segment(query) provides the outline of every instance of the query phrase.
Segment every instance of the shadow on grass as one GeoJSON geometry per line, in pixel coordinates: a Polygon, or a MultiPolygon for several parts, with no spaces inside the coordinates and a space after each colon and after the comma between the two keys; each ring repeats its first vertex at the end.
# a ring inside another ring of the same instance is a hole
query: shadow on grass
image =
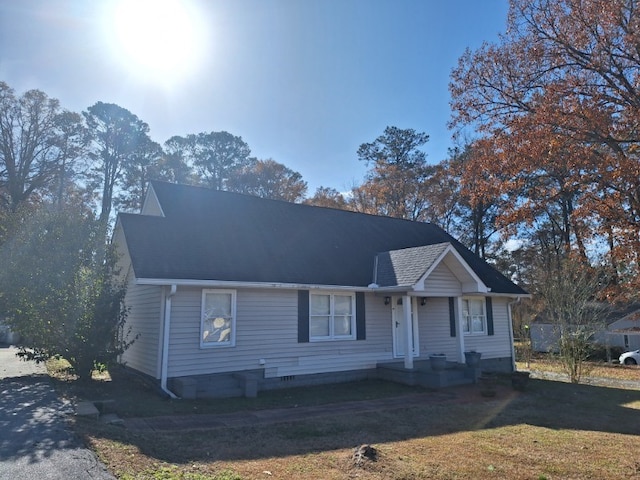
{"type": "Polygon", "coordinates": [[[455,395],[443,396],[440,392],[438,401],[427,401],[424,405],[331,416],[329,404],[322,407],[329,412],[324,417],[303,419],[293,422],[195,431],[137,432],[118,427],[80,421],[76,426],[79,433],[87,438],[113,440],[115,444],[135,446],[141,453],[158,460],[173,463],[204,461],[260,459],[277,456],[300,455],[314,452],[353,447],[363,443],[378,444],[467,431],[487,430],[504,427],[528,425],[550,429],[587,431],[629,435],[640,434],[640,390],[630,390],[564,383],[545,380],[531,380],[528,390],[522,394],[517,394],[508,387],[502,386],[497,397],[489,400],[482,398],[477,390],[469,399],[456,399],[455,395]]]}

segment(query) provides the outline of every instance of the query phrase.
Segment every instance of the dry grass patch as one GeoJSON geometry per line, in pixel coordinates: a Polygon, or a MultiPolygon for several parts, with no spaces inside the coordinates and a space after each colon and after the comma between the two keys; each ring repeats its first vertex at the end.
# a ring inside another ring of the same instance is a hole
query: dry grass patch
{"type": "Polygon", "coordinates": [[[122,418],[193,414],[217,414],[273,408],[316,405],[331,403],[398,396],[407,394],[425,392],[423,388],[407,386],[384,381],[370,380],[344,384],[326,385],[262,392],[255,398],[237,398],[193,400],[172,400],[163,395],[158,386],[145,377],[117,367],[108,372],[94,372],[92,382],[77,382],[76,377],[70,374],[64,360],[52,360],[47,365],[48,371],[60,395],[71,400],[112,400],[111,409],[122,418]]]}
{"type": "MultiPolygon", "coordinates": [[[[142,433],[80,419],[75,424],[76,430],[119,479],[190,480],[311,479],[339,479],[390,480],[499,478],[548,480],[561,478],[640,479],[640,451],[634,447],[640,428],[640,367],[594,365],[592,375],[625,381],[625,388],[578,385],[533,378],[526,393],[515,394],[504,377],[495,399],[483,398],[476,387],[446,390],[453,394],[450,400],[433,401],[417,407],[311,419],[294,423],[173,433],[142,433]],[[353,459],[354,448],[366,444],[376,448],[377,457],[356,464],[353,459]]],[[[81,386],[64,375],[64,366],[60,365],[57,386],[64,395],[92,399],[114,399],[117,412],[122,416],[219,413],[276,407],[318,405],[363,398],[368,399],[416,393],[416,389],[383,382],[365,382],[260,393],[257,399],[234,399],[199,401],[170,401],[159,397],[154,386],[139,377],[124,375],[118,370],[81,386]]],[[[544,371],[559,371],[552,361],[536,359],[530,369],[544,371]]]]}
{"type": "Polygon", "coordinates": [[[533,379],[526,393],[514,394],[504,386],[496,398],[487,400],[474,390],[454,390],[466,393],[460,399],[404,409],[344,416],[326,417],[294,423],[238,428],[220,428],[203,431],[143,434],[84,421],[78,422],[76,429],[98,453],[114,474],[123,479],[219,479],[222,474],[234,479],[339,479],[352,478],[378,480],[507,478],[518,479],[596,478],[601,479],[640,478],[640,451],[633,448],[640,430],[640,391],[580,385],[533,379]],[[377,458],[358,466],[353,463],[354,447],[368,443],[377,449],[377,458]]]}

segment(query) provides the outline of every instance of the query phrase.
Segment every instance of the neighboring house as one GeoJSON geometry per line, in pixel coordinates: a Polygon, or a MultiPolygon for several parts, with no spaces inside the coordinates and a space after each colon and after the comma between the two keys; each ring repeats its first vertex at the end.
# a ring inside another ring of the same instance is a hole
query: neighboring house
{"type": "Polygon", "coordinates": [[[640,309],[637,309],[608,325],[607,330],[607,336],[606,341],[609,346],[615,346],[623,348],[624,351],[640,350],[640,309]]]}
{"type": "Polygon", "coordinates": [[[1,318],[0,320],[0,344],[5,344],[12,345],[18,343],[20,340],[20,336],[17,334],[11,331],[10,327],[4,324],[1,318]]]}
{"type": "MultiPolygon", "coordinates": [[[[593,344],[605,347],[619,347],[625,350],[632,350],[640,348],[640,305],[635,303],[625,305],[615,306],[601,304],[599,309],[602,313],[602,321],[598,324],[594,324],[593,344]]],[[[558,352],[559,327],[545,319],[544,313],[534,320],[530,326],[531,343],[533,351],[540,352],[558,352]]]]}
{"type": "Polygon", "coordinates": [[[514,360],[510,305],[528,294],[439,228],[431,224],[271,200],[203,188],[152,182],[141,214],[119,214],[113,239],[121,254],[121,268],[129,283],[125,301],[130,308],[127,324],[139,338],[121,357],[124,364],[159,381],[163,389],[186,396],[222,394],[232,390],[233,378],[244,381],[244,387],[261,390],[286,386],[374,377],[380,364],[395,362],[408,372],[415,369],[414,360],[427,359],[430,354],[444,353],[449,361],[463,363],[467,349],[482,352],[482,368],[511,372],[514,360]]]}

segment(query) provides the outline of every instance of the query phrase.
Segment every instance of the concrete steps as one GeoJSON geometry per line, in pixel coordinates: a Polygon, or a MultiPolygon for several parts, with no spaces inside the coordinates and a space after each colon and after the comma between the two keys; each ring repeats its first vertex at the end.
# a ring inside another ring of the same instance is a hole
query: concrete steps
{"type": "Polygon", "coordinates": [[[477,372],[461,364],[449,363],[445,369],[437,371],[433,370],[426,364],[421,363],[416,365],[413,369],[405,369],[403,364],[395,362],[393,363],[379,364],[377,368],[378,378],[412,386],[422,386],[428,388],[436,388],[436,389],[475,383],[477,372]]]}

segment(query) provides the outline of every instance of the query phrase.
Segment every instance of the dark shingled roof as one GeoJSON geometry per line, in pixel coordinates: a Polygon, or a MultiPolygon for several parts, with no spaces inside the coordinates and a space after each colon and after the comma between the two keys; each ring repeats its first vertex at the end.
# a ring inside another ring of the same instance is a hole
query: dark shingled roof
{"type": "MultiPolygon", "coordinates": [[[[119,217],[136,277],[150,279],[203,280],[366,287],[373,281],[374,259],[379,254],[407,248],[433,246],[421,253],[430,253],[424,258],[416,259],[422,268],[435,253],[437,244],[451,243],[493,293],[526,294],[524,290],[514,284],[438,227],[431,224],[272,200],[197,187],[151,182],[165,217],[122,213],[119,217]]],[[[411,266],[407,258],[402,260],[404,266],[411,266]]]]}
{"type": "Polygon", "coordinates": [[[439,244],[408,248],[380,253],[377,257],[377,274],[375,279],[377,284],[382,287],[393,286],[413,286],[419,280],[441,255],[451,243],[441,243],[439,244]]]}

